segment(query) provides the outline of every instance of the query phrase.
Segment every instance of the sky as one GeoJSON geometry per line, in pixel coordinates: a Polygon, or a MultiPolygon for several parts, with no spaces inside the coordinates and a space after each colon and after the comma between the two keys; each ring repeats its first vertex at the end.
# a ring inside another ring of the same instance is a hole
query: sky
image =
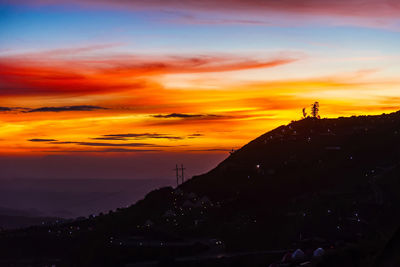
{"type": "Polygon", "coordinates": [[[309,108],[314,101],[320,102],[320,117],[330,117],[387,113],[398,110],[400,99],[400,3],[396,0],[338,0],[334,1],[304,0],[220,0],[187,1],[165,0],[132,1],[124,0],[36,0],[0,1],[0,178],[34,177],[39,178],[158,178],[173,175],[172,169],[176,163],[186,163],[189,175],[205,172],[229,155],[228,151],[238,148],[265,132],[293,120],[301,120],[303,107],[309,108]]]}

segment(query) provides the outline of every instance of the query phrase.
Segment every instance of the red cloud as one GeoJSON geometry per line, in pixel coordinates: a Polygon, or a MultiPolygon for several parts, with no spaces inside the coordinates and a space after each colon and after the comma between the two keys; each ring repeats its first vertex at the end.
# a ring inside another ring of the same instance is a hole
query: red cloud
{"type": "Polygon", "coordinates": [[[113,63],[114,67],[105,70],[105,73],[112,74],[155,75],[164,74],[194,73],[217,72],[233,71],[249,69],[274,67],[277,66],[290,63],[297,60],[292,58],[282,58],[262,61],[262,60],[245,59],[234,57],[199,56],[195,57],[184,58],[182,57],[166,58],[162,61],[145,61],[133,63],[135,59],[118,62],[108,62],[113,63]]]}
{"type": "Polygon", "coordinates": [[[307,14],[316,15],[340,15],[352,17],[354,16],[365,17],[379,17],[384,18],[388,16],[398,18],[400,11],[400,3],[396,0],[337,0],[333,1],[313,0],[249,0],[245,1],[239,0],[223,0],[219,1],[209,0],[198,1],[194,0],[183,1],[177,0],[171,0],[167,1],[161,0],[138,1],[112,0],[103,0],[101,1],[87,0],[83,3],[91,4],[100,3],[117,6],[125,6],[129,5],[138,8],[152,8],[156,9],[167,8],[175,9],[211,12],[221,12],[225,13],[234,12],[251,12],[254,14],[261,14],[267,12],[274,12],[291,13],[307,15],[307,14]]]}
{"type": "Polygon", "coordinates": [[[130,88],[140,88],[145,86],[144,82],[137,81],[129,84],[116,81],[111,82],[105,81],[101,77],[91,74],[85,74],[81,73],[77,70],[65,69],[55,66],[43,66],[39,63],[35,64],[30,63],[26,64],[22,62],[11,62],[7,60],[0,60],[0,95],[32,95],[41,94],[45,95],[58,94],[77,94],[97,93],[108,92],[130,88]]]}
{"type": "Polygon", "coordinates": [[[240,58],[233,56],[206,56],[184,57],[165,57],[158,60],[129,55],[98,60],[88,59],[67,60],[54,58],[54,50],[48,60],[43,57],[47,54],[41,53],[42,58],[32,55],[28,57],[6,57],[0,58],[0,95],[33,95],[40,94],[44,95],[61,94],[86,94],[116,92],[125,90],[159,86],[151,80],[160,75],[167,74],[216,72],[233,71],[257,68],[274,67],[292,62],[297,59],[287,57],[265,60],[259,60],[240,58]]]}

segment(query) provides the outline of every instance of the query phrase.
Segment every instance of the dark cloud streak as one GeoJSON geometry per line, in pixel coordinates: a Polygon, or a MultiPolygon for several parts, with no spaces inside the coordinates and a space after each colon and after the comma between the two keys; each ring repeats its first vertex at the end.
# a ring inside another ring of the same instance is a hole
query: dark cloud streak
{"type": "Polygon", "coordinates": [[[58,141],[54,142],[48,142],[51,144],[74,144],[82,146],[104,147],[168,147],[168,146],[152,144],[148,143],[113,143],[93,142],[84,142],[66,141],[58,141]]]}
{"type": "Polygon", "coordinates": [[[34,142],[55,142],[59,140],[54,139],[47,139],[37,138],[33,138],[35,139],[30,139],[27,141],[34,142]]]}
{"type": "Polygon", "coordinates": [[[97,106],[87,105],[79,105],[77,106],[72,106],[52,107],[42,107],[25,111],[26,113],[39,112],[55,112],[74,111],[86,111],[103,110],[108,108],[106,108],[97,106]]]}
{"type": "Polygon", "coordinates": [[[188,138],[192,139],[195,138],[202,137],[205,135],[203,134],[196,133],[194,134],[188,135],[188,138]]]}
{"type": "Polygon", "coordinates": [[[140,140],[143,139],[163,139],[176,140],[180,140],[184,139],[184,137],[176,136],[172,136],[167,134],[151,133],[141,133],[135,134],[129,133],[127,134],[114,134],[102,135],[101,137],[93,138],[91,139],[98,140],[113,140],[126,141],[132,139],[140,140]]]}
{"type": "Polygon", "coordinates": [[[213,118],[222,118],[226,116],[217,115],[213,114],[192,114],[176,113],[172,113],[170,114],[165,114],[167,115],[160,114],[156,115],[152,115],[152,117],[157,118],[166,118],[164,119],[172,118],[176,118],[189,119],[194,118],[194,119],[213,118]]]}
{"type": "Polygon", "coordinates": [[[116,148],[109,148],[111,149],[92,150],[59,150],[55,151],[49,150],[50,151],[45,150],[41,152],[52,153],[124,153],[128,152],[132,153],[141,152],[159,152],[163,150],[157,149],[134,149],[116,148]]]}

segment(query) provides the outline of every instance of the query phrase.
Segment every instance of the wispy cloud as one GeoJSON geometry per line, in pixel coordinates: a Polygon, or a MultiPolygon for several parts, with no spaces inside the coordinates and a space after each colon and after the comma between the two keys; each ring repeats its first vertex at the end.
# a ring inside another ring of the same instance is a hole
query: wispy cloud
{"type": "Polygon", "coordinates": [[[233,71],[263,68],[271,68],[291,63],[299,59],[290,55],[277,54],[277,56],[267,59],[258,59],[241,57],[234,55],[205,55],[181,56],[172,55],[155,57],[131,54],[98,58],[89,57],[89,58],[80,57],[73,59],[62,59],[62,52],[58,58],[53,50],[48,57],[43,52],[41,57],[31,57],[27,58],[22,55],[17,55],[5,57],[0,57],[0,95],[77,95],[113,93],[129,90],[140,89],[157,86],[154,78],[167,74],[174,74],[207,73],[233,71]]]}
{"type": "Polygon", "coordinates": [[[30,112],[55,112],[74,111],[90,111],[106,109],[107,108],[97,106],[85,105],[80,105],[76,106],[72,106],[52,107],[43,107],[32,109],[24,112],[32,113],[30,112]]]}
{"type": "Polygon", "coordinates": [[[108,149],[88,150],[43,150],[40,152],[53,153],[138,153],[155,152],[159,152],[162,150],[156,149],[134,149],[116,148],[112,148],[108,149]]]}
{"type": "Polygon", "coordinates": [[[50,144],[75,144],[80,146],[84,146],[103,147],[167,147],[169,146],[160,145],[145,143],[117,143],[97,142],[85,142],[65,141],[56,141],[54,142],[50,142],[50,144]]]}
{"type": "Polygon", "coordinates": [[[14,109],[7,107],[0,107],[0,111],[11,111],[14,109]]]}
{"type": "Polygon", "coordinates": [[[196,133],[194,134],[187,135],[189,136],[187,137],[191,139],[200,137],[204,136],[204,134],[196,133]]]}
{"type": "Polygon", "coordinates": [[[37,108],[17,107],[0,107],[0,112],[7,112],[12,111],[25,113],[40,112],[54,112],[75,111],[88,111],[103,110],[108,109],[103,107],[90,105],[77,105],[75,106],[71,106],[51,107],[41,107],[37,108]]]}
{"type": "Polygon", "coordinates": [[[193,114],[175,113],[171,113],[169,114],[164,114],[152,115],[152,117],[156,118],[160,118],[164,119],[173,118],[191,119],[193,118],[197,119],[208,118],[206,119],[215,118],[222,118],[226,116],[211,114],[193,114]]]}
{"type": "Polygon", "coordinates": [[[52,142],[57,141],[59,140],[53,139],[45,139],[39,138],[36,138],[32,139],[28,139],[28,141],[33,142],[52,142]]]}
{"type": "Polygon", "coordinates": [[[23,0],[19,0],[14,2],[16,3],[51,5],[64,4],[76,4],[88,8],[92,7],[99,8],[114,8],[128,10],[148,10],[186,13],[186,21],[190,21],[192,15],[194,23],[205,21],[208,23],[227,23],[231,22],[236,24],[243,21],[245,25],[248,21],[244,18],[252,17],[252,21],[265,21],[265,18],[274,18],[273,23],[298,25],[299,22],[302,23],[308,19],[316,19],[325,23],[338,25],[343,24],[372,27],[386,27],[396,26],[400,9],[400,4],[394,0],[345,0],[327,1],[305,0],[266,0],[262,1],[256,0],[249,0],[245,1],[235,0],[224,0],[216,1],[212,0],[194,1],[182,1],[174,0],[170,1],[156,0],[150,0],[146,1],[134,0],[129,1],[123,0],[95,0],[49,1],[23,0]],[[200,19],[192,14],[201,15],[200,19]]]}
{"type": "Polygon", "coordinates": [[[105,6],[111,6],[124,8],[129,7],[137,9],[174,10],[186,10],[216,12],[224,12],[228,13],[234,11],[261,13],[275,11],[311,14],[333,14],[351,16],[377,16],[381,17],[388,16],[396,16],[400,10],[400,6],[396,1],[388,0],[348,0],[326,1],[304,0],[283,0],[279,1],[273,0],[263,0],[265,1],[253,0],[244,1],[236,0],[227,0],[215,1],[211,0],[195,1],[183,1],[174,0],[170,1],[156,0],[150,0],[146,1],[134,0],[129,1],[123,0],[92,0],[48,1],[24,0],[17,0],[16,3],[40,4],[51,5],[68,3],[72,3],[84,5],[105,6]]]}
{"type": "Polygon", "coordinates": [[[96,44],[84,46],[81,46],[65,48],[54,49],[42,51],[24,53],[17,56],[20,58],[31,59],[41,60],[39,59],[47,58],[49,59],[54,57],[55,58],[72,56],[81,55],[87,52],[93,52],[98,50],[102,50],[110,48],[114,48],[119,46],[123,44],[120,43],[106,43],[102,44],[96,44]]]}
{"type": "Polygon", "coordinates": [[[127,134],[113,134],[103,135],[100,137],[93,138],[91,139],[100,140],[112,140],[125,141],[133,139],[137,140],[146,139],[161,139],[176,140],[180,140],[184,139],[184,137],[178,136],[174,136],[166,134],[154,133],[129,133],[127,134]]]}
{"type": "Polygon", "coordinates": [[[223,148],[207,148],[203,149],[198,149],[186,150],[189,152],[227,152],[232,150],[233,149],[223,148]]]}

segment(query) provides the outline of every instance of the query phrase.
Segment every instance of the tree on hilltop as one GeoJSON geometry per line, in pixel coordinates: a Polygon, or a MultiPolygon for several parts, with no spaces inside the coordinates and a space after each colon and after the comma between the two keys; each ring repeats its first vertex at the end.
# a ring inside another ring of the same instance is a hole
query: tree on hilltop
{"type": "Polygon", "coordinates": [[[308,117],[307,116],[306,108],[304,108],[302,109],[303,117],[304,118],[308,117]]]}
{"type": "Polygon", "coordinates": [[[315,101],[317,102],[314,102],[311,106],[311,116],[307,114],[306,108],[303,108],[302,110],[303,118],[308,118],[310,117],[319,119],[320,118],[319,113],[319,102],[315,101]]]}
{"type": "Polygon", "coordinates": [[[319,113],[319,102],[314,102],[311,106],[311,114],[313,118],[318,118],[318,119],[320,118],[319,113]]]}

